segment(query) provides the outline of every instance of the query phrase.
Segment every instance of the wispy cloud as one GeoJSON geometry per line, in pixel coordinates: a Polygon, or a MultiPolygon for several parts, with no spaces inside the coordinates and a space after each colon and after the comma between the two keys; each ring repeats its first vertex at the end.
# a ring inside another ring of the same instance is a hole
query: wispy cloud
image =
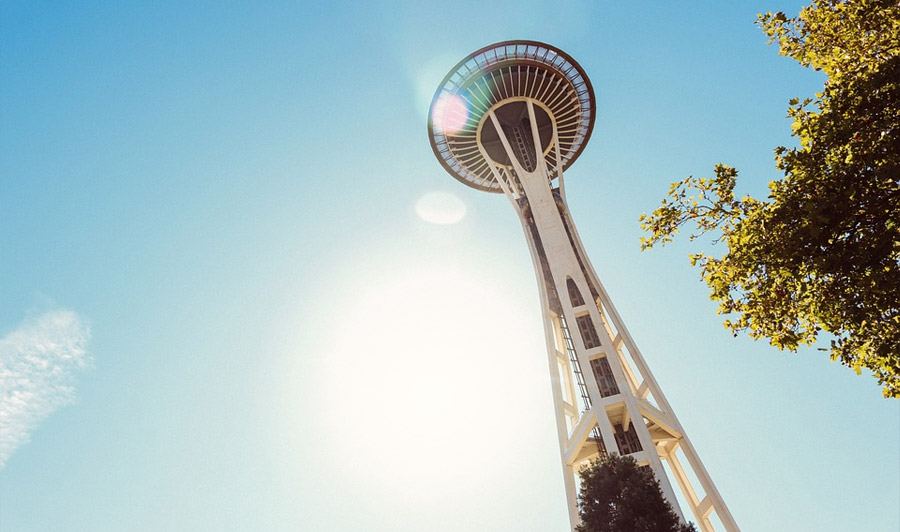
{"type": "Polygon", "coordinates": [[[17,448],[29,441],[30,433],[51,413],[72,401],[75,395],[74,378],[77,372],[85,368],[89,362],[86,346],[90,338],[89,326],[75,312],[64,310],[53,310],[28,319],[17,328],[0,339],[0,469],[17,448]]]}

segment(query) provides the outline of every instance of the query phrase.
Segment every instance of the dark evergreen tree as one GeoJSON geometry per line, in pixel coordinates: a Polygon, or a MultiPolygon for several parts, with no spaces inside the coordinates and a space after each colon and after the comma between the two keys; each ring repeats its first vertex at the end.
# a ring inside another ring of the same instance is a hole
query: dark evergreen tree
{"type": "Polygon", "coordinates": [[[696,532],[694,525],[683,523],[663,496],[657,480],[648,467],[639,466],[632,457],[613,454],[596,460],[580,471],[582,489],[579,498],[579,513],[582,523],[576,528],[576,532],[696,532]]]}

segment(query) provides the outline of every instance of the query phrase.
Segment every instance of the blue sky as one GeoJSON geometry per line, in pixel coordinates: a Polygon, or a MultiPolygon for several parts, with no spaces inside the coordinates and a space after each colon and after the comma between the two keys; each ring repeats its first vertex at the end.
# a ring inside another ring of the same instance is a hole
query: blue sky
{"type": "Polygon", "coordinates": [[[778,55],[752,21],[762,11],[796,12],[801,4],[778,2],[611,3],[582,1],[437,3],[178,2],[49,4],[0,3],[0,340],[4,385],[29,400],[6,401],[5,465],[0,471],[0,527],[5,531],[461,531],[550,531],[568,527],[534,278],[521,227],[504,198],[469,189],[447,176],[430,151],[425,126],[428,103],[441,78],[458,60],[482,46],[506,39],[536,39],[556,45],[581,63],[595,87],[599,114],[591,141],[566,176],[570,207],[591,260],[743,530],[890,531],[900,529],[900,412],[868,375],[858,376],[811,349],[793,356],[725,331],[681,244],[641,254],[637,216],[654,208],[672,180],[709,173],[718,161],[738,167],[742,192],[765,195],[775,145],[790,143],[787,100],[817,92],[823,78],[778,55]],[[432,192],[454,194],[466,209],[458,224],[436,225],[415,214],[418,201],[432,192]]]}

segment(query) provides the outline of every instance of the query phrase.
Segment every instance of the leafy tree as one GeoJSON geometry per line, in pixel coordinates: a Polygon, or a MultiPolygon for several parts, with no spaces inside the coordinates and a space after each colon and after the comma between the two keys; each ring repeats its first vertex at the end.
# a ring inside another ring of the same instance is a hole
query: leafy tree
{"type": "Polygon", "coordinates": [[[771,183],[768,199],[735,198],[736,169],[718,164],[713,178],[689,178],[673,184],[667,197],[651,215],[641,215],[641,226],[650,236],[641,239],[643,249],[669,242],[684,224],[695,225],[690,240],[710,231],[728,248],[720,258],[701,253],[690,255],[692,265],[698,266],[720,313],[737,315],[724,323],[734,334],[745,330],[752,338],[767,338],[772,345],[795,352],[800,345],[812,345],[821,331],[831,334],[830,357],[859,372],[863,367],[873,371],[886,397],[900,398],[900,111],[900,4],[895,0],[816,0],[792,19],[779,12],[760,15],[757,22],[782,53],[828,76],[822,91],[812,99],[792,100],[788,112],[799,147],[775,149],[776,167],[785,174],[771,183]]]}
{"type": "Polygon", "coordinates": [[[598,459],[580,470],[582,488],[579,498],[579,514],[583,523],[576,527],[576,532],[696,532],[695,526],[682,523],[669,503],[664,499],[658,482],[649,468],[639,466],[632,457],[613,454],[598,459]]]}

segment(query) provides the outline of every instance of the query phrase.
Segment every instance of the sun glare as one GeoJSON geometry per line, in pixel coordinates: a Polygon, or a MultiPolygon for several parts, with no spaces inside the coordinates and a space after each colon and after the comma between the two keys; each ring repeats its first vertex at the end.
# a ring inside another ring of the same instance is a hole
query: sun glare
{"type": "MultiPolygon", "coordinates": [[[[372,483],[375,490],[388,489],[414,499],[419,485],[441,478],[441,486],[428,488],[456,492],[465,489],[468,477],[491,461],[511,460],[502,446],[484,445],[485,439],[498,438],[497,431],[522,433],[528,405],[507,408],[511,396],[522,395],[521,386],[546,386],[542,363],[532,360],[532,364],[516,365],[534,342],[533,335],[513,335],[522,312],[488,286],[449,270],[408,273],[375,285],[350,306],[333,336],[335,344],[324,359],[318,379],[327,384],[325,402],[330,405],[328,419],[322,419],[324,432],[337,435],[330,450],[337,456],[337,468],[356,483],[372,483]]],[[[534,399],[536,404],[548,398],[542,394],[534,399]]]]}

